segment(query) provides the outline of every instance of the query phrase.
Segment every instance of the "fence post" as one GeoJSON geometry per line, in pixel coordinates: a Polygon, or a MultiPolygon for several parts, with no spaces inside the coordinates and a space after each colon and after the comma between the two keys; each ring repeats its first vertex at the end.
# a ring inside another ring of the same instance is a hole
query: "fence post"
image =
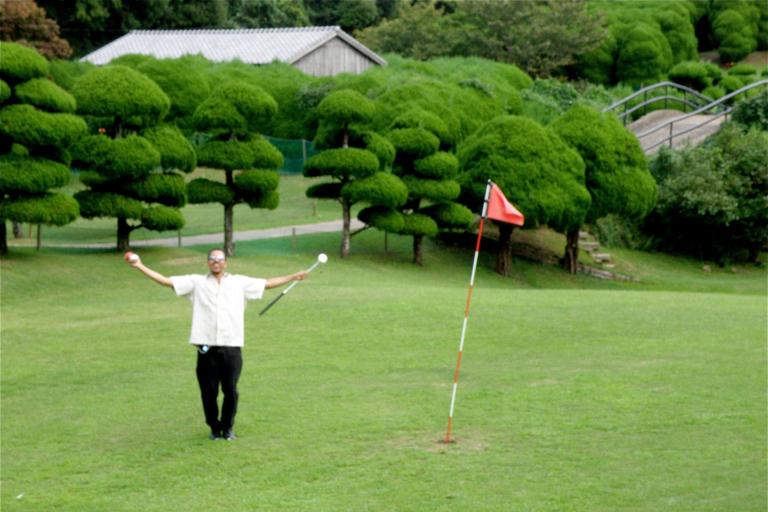
{"type": "Polygon", "coordinates": [[[673,123],[670,123],[669,145],[670,149],[672,148],[673,144],[673,123]]]}

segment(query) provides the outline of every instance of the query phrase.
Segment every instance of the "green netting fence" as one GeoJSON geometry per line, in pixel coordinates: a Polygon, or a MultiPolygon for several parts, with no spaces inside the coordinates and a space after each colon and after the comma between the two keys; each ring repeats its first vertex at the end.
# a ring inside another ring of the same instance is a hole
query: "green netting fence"
{"type": "MultiPolygon", "coordinates": [[[[284,165],[277,171],[283,174],[300,174],[304,163],[309,158],[321,152],[316,150],[312,142],[304,139],[283,139],[271,137],[264,135],[264,138],[276,147],[284,155],[284,165]]],[[[189,139],[193,145],[198,146],[210,139],[211,135],[203,133],[195,133],[189,139]]]]}

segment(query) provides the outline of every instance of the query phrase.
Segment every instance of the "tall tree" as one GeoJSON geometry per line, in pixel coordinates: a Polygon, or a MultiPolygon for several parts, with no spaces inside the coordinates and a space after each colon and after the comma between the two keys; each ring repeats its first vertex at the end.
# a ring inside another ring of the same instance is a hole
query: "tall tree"
{"type": "Polygon", "coordinates": [[[267,28],[300,27],[310,26],[310,20],[302,0],[240,0],[233,6],[232,21],[238,28],[267,28]]]}
{"type": "Polygon", "coordinates": [[[196,109],[192,122],[199,131],[210,133],[212,138],[197,149],[198,160],[201,165],[224,171],[225,183],[201,178],[191,181],[187,187],[190,203],[221,203],[224,207],[224,250],[227,256],[234,256],[233,229],[234,205],[244,203],[253,208],[275,209],[279,202],[278,188],[279,175],[276,170],[283,165],[283,155],[263,137],[258,132],[277,111],[277,104],[271,96],[258,87],[234,80],[220,86],[196,109]]]}
{"type": "Polygon", "coordinates": [[[381,229],[388,227],[391,215],[396,215],[394,208],[403,204],[407,197],[407,189],[399,179],[385,170],[394,161],[395,151],[391,144],[379,134],[365,129],[361,126],[370,121],[374,115],[375,110],[372,102],[360,94],[351,90],[341,90],[330,94],[319,103],[315,111],[321,123],[314,141],[316,147],[325,151],[308,159],[303,168],[303,174],[308,177],[328,176],[332,181],[314,185],[307,190],[307,197],[336,200],[341,204],[343,217],[342,242],[340,252],[342,258],[349,257],[351,241],[350,223],[351,219],[351,207],[358,202],[366,202],[375,206],[376,210],[369,210],[370,215],[361,218],[367,225],[381,229]]]}
{"type": "MultiPolygon", "coordinates": [[[[656,203],[658,191],[655,181],[648,170],[647,160],[636,137],[614,116],[602,113],[586,105],[577,104],[549,125],[567,143],[580,154],[585,163],[586,185],[593,200],[584,222],[592,223],[605,216],[611,214],[637,222],[650,213],[656,203]]],[[[573,274],[577,272],[579,226],[574,226],[566,233],[567,239],[565,266],[573,274]]]]}
{"type": "Polygon", "coordinates": [[[46,18],[46,11],[31,0],[1,0],[0,5],[0,40],[13,42],[32,47],[49,60],[56,58],[67,59],[72,55],[72,49],[67,41],[61,38],[59,26],[54,20],[46,18]]]}
{"type": "Polygon", "coordinates": [[[0,84],[2,107],[0,114],[0,231],[0,254],[7,254],[6,220],[51,225],[66,225],[78,217],[78,203],[69,196],[51,191],[70,182],[70,158],[67,148],[73,141],[87,133],[86,122],[73,114],[76,105],[73,97],[45,78],[50,68],[50,63],[34,50],[14,43],[2,42],[0,46],[2,57],[0,64],[0,84]]]}
{"type": "Polygon", "coordinates": [[[351,34],[354,30],[366,28],[377,21],[378,14],[375,0],[304,0],[310,20],[314,26],[329,26],[338,25],[346,32],[351,34]]]}
{"type": "Polygon", "coordinates": [[[473,219],[473,213],[464,206],[454,202],[460,195],[460,186],[454,179],[459,171],[459,163],[454,154],[439,150],[441,146],[445,148],[449,139],[447,127],[439,117],[417,107],[399,116],[394,122],[388,137],[393,143],[397,152],[394,173],[402,178],[408,190],[408,200],[401,211],[404,217],[404,227],[396,232],[413,236],[413,262],[423,266],[423,237],[428,236],[435,236],[439,229],[468,229],[473,219]]]}
{"type": "Polygon", "coordinates": [[[515,64],[532,76],[545,78],[551,76],[556,69],[575,63],[576,57],[598,47],[604,36],[601,17],[597,14],[586,10],[586,0],[549,0],[525,2],[513,0],[475,0],[460,2],[453,18],[467,28],[465,47],[468,52],[503,62],[515,64]]]}
{"type": "Polygon", "coordinates": [[[130,249],[130,232],[141,227],[155,231],[177,230],[184,226],[184,218],[178,209],[186,203],[184,180],[174,169],[189,172],[195,168],[194,152],[189,142],[174,128],[155,128],[169,111],[170,101],[157,85],[143,74],[123,66],[110,65],[93,69],[76,83],[73,93],[78,102],[78,113],[93,117],[91,123],[102,128],[97,133],[84,138],[73,147],[74,161],[81,170],[81,181],[89,188],[74,195],[80,204],[81,214],[84,218],[111,217],[117,219],[117,247],[121,252],[130,249]]]}
{"type": "MultiPolygon", "coordinates": [[[[525,229],[546,225],[561,233],[566,233],[583,224],[591,203],[591,197],[585,185],[585,164],[577,152],[571,148],[554,132],[529,119],[515,116],[502,116],[491,121],[461,144],[457,152],[462,171],[458,179],[462,188],[461,201],[476,212],[481,206],[486,183],[489,178],[499,186],[511,203],[525,216],[525,229]]],[[[508,277],[511,266],[511,243],[512,225],[505,223],[499,223],[500,238],[497,259],[497,271],[508,277]]]]}

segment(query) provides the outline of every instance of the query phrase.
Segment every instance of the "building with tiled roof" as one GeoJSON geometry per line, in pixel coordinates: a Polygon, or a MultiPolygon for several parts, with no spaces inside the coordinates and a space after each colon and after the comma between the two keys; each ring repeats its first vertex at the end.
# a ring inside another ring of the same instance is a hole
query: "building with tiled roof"
{"type": "Polygon", "coordinates": [[[326,27],[221,30],[217,29],[183,30],[135,30],[80,59],[98,65],[103,65],[118,57],[128,54],[149,55],[159,59],[201,54],[205,58],[214,62],[225,62],[237,59],[254,65],[267,64],[276,60],[287,63],[310,75],[317,76],[330,76],[345,72],[358,74],[375,65],[387,66],[386,61],[336,26],[326,27]]]}

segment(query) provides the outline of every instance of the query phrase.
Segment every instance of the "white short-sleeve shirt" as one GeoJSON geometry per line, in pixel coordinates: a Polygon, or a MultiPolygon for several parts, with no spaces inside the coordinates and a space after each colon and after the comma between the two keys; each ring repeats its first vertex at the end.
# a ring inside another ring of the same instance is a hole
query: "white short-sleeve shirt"
{"type": "Polygon", "coordinates": [[[244,312],[247,301],[261,298],[265,289],[266,280],[239,275],[224,274],[220,282],[210,273],[206,275],[196,275],[174,276],[170,278],[177,296],[183,296],[190,300],[193,308],[190,344],[200,345],[242,347],[244,343],[244,312]]]}

